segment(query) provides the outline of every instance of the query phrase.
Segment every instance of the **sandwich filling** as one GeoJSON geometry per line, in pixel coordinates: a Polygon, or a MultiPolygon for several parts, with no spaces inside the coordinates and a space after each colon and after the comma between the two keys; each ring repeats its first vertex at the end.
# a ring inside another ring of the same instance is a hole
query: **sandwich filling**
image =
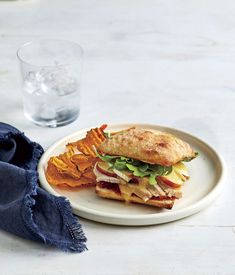
{"type": "Polygon", "coordinates": [[[145,202],[151,199],[158,200],[169,199],[173,200],[178,199],[182,196],[181,188],[183,184],[189,177],[188,169],[182,161],[170,167],[166,167],[158,165],[152,165],[136,160],[123,157],[107,156],[100,156],[101,160],[97,162],[94,168],[94,173],[96,177],[97,184],[99,188],[111,190],[119,194],[125,201],[129,201],[133,195],[140,198],[145,202]]]}

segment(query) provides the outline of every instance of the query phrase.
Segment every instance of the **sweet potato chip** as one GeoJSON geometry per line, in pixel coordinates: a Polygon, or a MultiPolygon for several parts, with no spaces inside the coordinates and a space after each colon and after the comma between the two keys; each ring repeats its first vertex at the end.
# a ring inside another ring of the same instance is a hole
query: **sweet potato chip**
{"type": "Polygon", "coordinates": [[[76,179],[79,179],[81,176],[81,172],[77,169],[76,165],[75,165],[63,154],[57,157],[53,157],[49,160],[49,164],[51,162],[57,169],[60,174],[66,174],[76,179]]]}
{"type": "Polygon", "coordinates": [[[82,154],[74,154],[76,155],[72,156],[71,161],[72,162],[76,165],[78,170],[83,173],[84,171],[90,167],[93,167],[97,160],[97,158],[89,156],[86,156],[82,154]]]}
{"type": "Polygon", "coordinates": [[[84,177],[92,181],[96,181],[96,176],[94,174],[92,169],[87,169],[89,170],[86,170],[83,174],[84,177]]]}
{"type": "Polygon", "coordinates": [[[96,178],[93,172],[93,168],[97,160],[97,158],[93,146],[97,146],[105,140],[105,135],[103,131],[108,125],[103,125],[99,128],[92,129],[88,131],[86,137],[78,141],[67,144],[66,147],[67,151],[64,153],[57,156],[52,157],[49,159],[46,174],[47,181],[51,184],[59,187],[66,188],[67,186],[72,187],[90,186],[96,184],[96,178]],[[75,153],[76,149],[81,153],[75,153]]]}
{"type": "Polygon", "coordinates": [[[46,177],[48,182],[53,185],[65,187],[65,186],[76,187],[80,187],[83,185],[92,185],[92,187],[95,183],[94,179],[81,176],[79,179],[76,179],[72,177],[67,174],[63,174],[59,173],[56,167],[53,163],[49,162],[48,165],[46,172],[46,177]]]}
{"type": "Polygon", "coordinates": [[[95,157],[96,155],[93,146],[97,147],[100,144],[106,139],[105,135],[103,131],[106,127],[106,125],[102,125],[100,128],[90,129],[92,130],[88,131],[85,138],[72,143],[70,143],[66,146],[71,147],[75,147],[81,152],[86,155],[89,155],[95,157]]]}
{"type": "Polygon", "coordinates": [[[49,161],[49,163],[55,164],[53,165],[56,166],[59,172],[60,170],[61,174],[64,170],[65,173],[68,169],[68,165],[64,162],[58,157],[51,157],[49,161]]]}
{"type": "Polygon", "coordinates": [[[48,182],[53,185],[65,184],[68,185],[75,185],[77,184],[77,180],[73,178],[68,175],[64,174],[62,174],[58,171],[56,166],[51,162],[49,162],[48,165],[46,173],[46,177],[48,182]]]}

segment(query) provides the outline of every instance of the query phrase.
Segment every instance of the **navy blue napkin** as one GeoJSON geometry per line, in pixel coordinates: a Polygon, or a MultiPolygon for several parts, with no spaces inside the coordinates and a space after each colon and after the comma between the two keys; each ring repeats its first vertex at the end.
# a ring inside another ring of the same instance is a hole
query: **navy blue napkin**
{"type": "Polygon", "coordinates": [[[38,186],[38,174],[36,170],[38,162],[43,152],[43,148],[38,144],[29,140],[24,134],[15,128],[7,124],[0,122],[0,228],[6,231],[29,240],[38,241],[55,246],[65,251],[81,252],[86,250],[86,239],[81,226],[78,220],[72,213],[70,203],[63,197],[57,197],[50,194],[45,191],[38,186]]]}

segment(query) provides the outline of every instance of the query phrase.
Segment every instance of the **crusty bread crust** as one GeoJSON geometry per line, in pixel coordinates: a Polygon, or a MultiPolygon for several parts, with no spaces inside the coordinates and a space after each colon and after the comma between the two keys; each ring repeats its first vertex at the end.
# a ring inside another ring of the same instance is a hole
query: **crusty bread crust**
{"type": "Polygon", "coordinates": [[[170,166],[175,164],[185,158],[190,158],[195,157],[195,153],[188,143],[185,142],[171,134],[158,131],[154,131],[154,132],[140,128],[133,127],[129,129],[125,130],[113,135],[98,146],[98,150],[106,154],[114,155],[118,155],[128,157],[139,160],[149,163],[154,164],[159,164],[165,166],[170,166]]]}
{"type": "MultiPolygon", "coordinates": [[[[146,202],[145,202],[140,198],[136,196],[131,196],[130,200],[128,201],[141,204],[154,206],[156,207],[170,209],[172,208],[174,204],[174,200],[169,199],[161,200],[151,200],[151,199],[146,202]]],[[[97,185],[96,187],[96,191],[97,195],[101,197],[115,200],[124,201],[124,198],[119,194],[115,192],[110,189],[102,188],[97,185]]]]}

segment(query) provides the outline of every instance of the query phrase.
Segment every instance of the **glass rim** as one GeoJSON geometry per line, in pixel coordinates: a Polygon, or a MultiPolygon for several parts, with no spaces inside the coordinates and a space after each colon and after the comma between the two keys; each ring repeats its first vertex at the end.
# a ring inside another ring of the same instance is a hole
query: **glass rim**
{"type": "MultiPolygon", "coordinates": [[[[36,65],[29,62],[24,59],[20,56],[20,51],[27,46],[34,44],[32,43],[37,43],[45,41],[61,42],[65,42],[71,44],[72,46],[72,44],[79,48],[81,52],[81,57],[83,57],[84,53],[84,51],[81,45],[75,42],[74,41],[61,39],[45,38],[46,39],[41,39],[31,40],[21,45],[17,50],[16,54],[19,61],[27,65],[37,67],[56,67],[53,65],[36,65]]],[[[72,65],[78,62],[70,62],[68,63],[62,63],[57,66],[65,66],[72,65]]]]}

